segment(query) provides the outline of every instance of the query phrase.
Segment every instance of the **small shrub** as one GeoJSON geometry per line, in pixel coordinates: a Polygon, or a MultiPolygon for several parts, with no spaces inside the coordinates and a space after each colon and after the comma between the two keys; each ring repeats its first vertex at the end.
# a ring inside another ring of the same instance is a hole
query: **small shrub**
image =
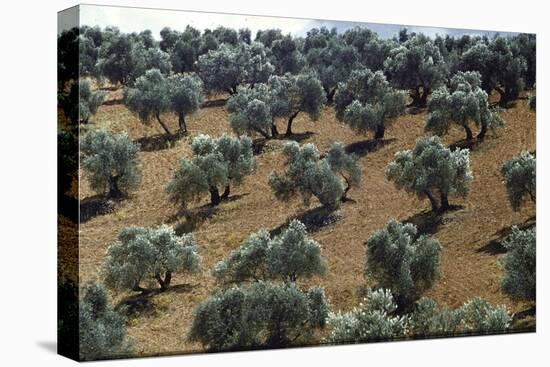
{"type": "Polygon", "coordinates": [[[521,205],[524,201],[525,197],[529,198],[534,203],[536,203],[536,158],[528,152],[522,152],[522,153],[505,162],[501,168],[501,172],[504,177],[508,196],[511,205],[514,211],[518,211],[521,205]]]}
{"type": "Polygon", "coordinates": [[[505,273],[502,285],[504,292],[515,298],[534,300],[536,299],[536,227],[525,230],[521,230],[514,226],[511,235],[502,243],[507,250],[504,260],[504,267],[505,273]]]}

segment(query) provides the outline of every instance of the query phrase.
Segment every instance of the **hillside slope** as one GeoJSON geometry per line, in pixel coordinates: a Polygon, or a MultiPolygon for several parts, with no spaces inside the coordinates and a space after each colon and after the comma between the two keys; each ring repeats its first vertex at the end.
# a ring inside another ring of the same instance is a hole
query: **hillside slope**
{"type": "MultiPolygon", "coordinates": [[[[474,176],[469,196],[465,199],[450,198],[459,207],[445,215],[438,226],[431,224],[428,200],[420,200],[396,188],[384,178],[384,170],[396,151],[413,148],[416,140],[425,135],[423,127],[426,112],[399,117],[387,130],[384,143],[368,152],[370,136],[357,135],[336,120],[333,109],[328,107],[316,123],[299,114],[293,126],[301,143],[312,142],[322,151],[326,151],[332,142],[341,141],[359,155],[364,177],[360,187],[351,190],[349,196],[355,201],[346,203],[341,207],[342,220],[310,233],[321,245],[329,266],[326,276],[309,280],[304,286],[319,284],[323,285],[334,310],[346,310],[357,304],[367,286],[363,277],[366,239],[391,218],[412,221],[433,234],[442,244],[441,278],[425,295],[453,307],[475,296],[480,296],[492,303],[505,303],[514,313],[527,309],[531,305],[511,300],[500,291],[502,249],[499,244],[511,225],[534,221],[535,207],[529,202],[517,214],[509,206],[500,170],[502,162],[524,150],[535,151],[535,113],[528,110],[526,99],[520,99],[514,107],[501,113],[506,127],[489,136],[471,151],[471,164],[474,176]]],[[[299,201],[284,203],[275,200],[267,183],[267,177],[272,170],[283,170],[283,161],[281,155],[282,140],[269,141],[257,158],[257,171],[246,179],[243,185],[232,189],[232,200],[212,210],[206,200],[189,206],[187,213],[198,219],[188,222],[180,209],[170,204],[165,189],[181,158],[190,155],[190,140],[201,132],[215,136],[231,131],[224,107],[208,107],[188,119],[189,134],[166,149],[149,150],[140,152],[140,168],[144,174],[139,189],[108,214],[96,216],[82,224],[80,242],[80,269],[82,281],[97,278],[108,245],[114,240],[121,229],[129,225],[152,226],[167,222],[181,232],[193,231],[199,243],[202,259],[202,273],[195,276],[176,275],[173,280],[174,289],[150,299],[151,304],[132,317],[129,332],[137,353],[154,354],[200,351],[200,346],[188,343],[184,338],[192,320],[193,309],[216,287],[210,272],[214,264],[238,246],[242,239],[261,228],[274,229],[304,212],[310,213],[319,204],[314,200],[309,208],[304,208],[299,201]]],[[[126,131],[134,139],[148,137],[143,143],[151,142],[161,131],[157,125],[145,126],[120,103],[101,106],[89,128],[104,127],[116,132],[126,131]]],[[[463,139],[464,131],[457,129],[443,139],[447,145],[463,139]]],[[[84,181],[80,194],[81,199],[89,200],[94,194],[84,181]]],[[[177,119],[173,116],[166,116],[169,126],[176,131],[177,119]]],[[[129,296],[120,295],[117,302],[129,296]]]]}

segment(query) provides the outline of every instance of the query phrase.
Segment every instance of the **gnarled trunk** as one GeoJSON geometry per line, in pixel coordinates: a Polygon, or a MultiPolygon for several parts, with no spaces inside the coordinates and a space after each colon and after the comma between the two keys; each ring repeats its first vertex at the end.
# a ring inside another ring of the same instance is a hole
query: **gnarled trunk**
{"type": "Polygon", "coordinates": [[[158,282],[160,286],[161,291],[163,291],[167,290],[170,286],[172,276],[172,272],[170,271],[166,271],[164,279],[163,279],[159,273],[157,273],[155,274],[155,278],[158,282]]]}
{"type": "Polygon", "coordinates": [[[440,204],[440,212],[443,212],[449,209],[450,207],[447,195],[442,193],[440,195],[441,206],[440,204]]]}
{"type": "Polygon", "coordinates": [[[217,205],[220,203],[221,199],[217,187],[211,187],[209,191],[210,191],[211,199],[211,204],[213,205],[217,205]]]}
{"type": "Polygon", "coordinates": [[[180,112],[178,114],[178,120],[180,131],[185,132],[187,132],[187,128],[186,124],[185,117],[184,113],[180,112]]]}
{"type": "Polygon", "coordinates": [[[466,140],[471,141],[473,139],[473,135],[472,131],[467,124],[466,122],[463,126],[466,132],[466,140]]]}
{"type": "Polygon", "coordinates": [[[279,133],[276,125],[274,121],[273,120],[271,127],[271,137],[273,138],[279,135],[279,133]]]}
{"type": "Polygon", "coordinates": [[[221,196],[221,200],[225,200],[229,197],[230,193],[230,186],[228,183],[225,187],[224,191],[221,196]]]}
{"type": "Polygon", "coordinates": [[[426,191],[425,193],[429,200],[431,205],[432,211],[436,212],[437,210],[438,212],[438,204],[433,195],[430,191],[426,191]]]}
{"type": "Polygon", "coordinates": [[[118,181],[119,181],[119,177],[120,176],[116,175],[114,176],[110,176],[108,180],[108,191],[107,196],[110,198],[115,198],[113,199],[119,198],[123,196],[123,194],[119,188],[118,181]]]}
{"type": "Polygon", "coordinates": [[[287,137],[292,135],[292,125],[293,121],[296,117],[300,111],[301,110],[298,110],[290,116],[288,122],[286,132],[285,134],[287,137]]]}
{"type": "Polygon", "coordinates": [[[325,89],[327,104],[332,104],[332,103],[334,100],[334,98],[336,91],[337,88],[335,87],[332,89],[325,89]]]}
{"type": "Polygon", "coordinates": [[[170,131],[161,119],[160,117],[160,113],[156,113],[155,115],[157,120],[163,129],[167,134],[171,135],[171,133],[170,131]]]}
{"type": "Polygon", "coordinates": [[[483,141],[485,136],[487,132],[487,127],[486,123],[482,123],[481,125],[481,129],[477,136],[477,139],[481,141],[483,141]]]}
{"type": "Polygon", "coordinates": [[[383,123],[376,127],[375,132],[374,138],[378,140],[378,139],[382,139],[384,136],[385,131],[385,127],[383,123]]]}

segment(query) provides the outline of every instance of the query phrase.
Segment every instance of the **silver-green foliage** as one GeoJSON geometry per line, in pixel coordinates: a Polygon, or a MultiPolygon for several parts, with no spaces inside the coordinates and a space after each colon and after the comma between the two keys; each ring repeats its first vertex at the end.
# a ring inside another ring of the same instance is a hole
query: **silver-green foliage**
{"type": "Polygon", "coordinates": [[[326,337],[326,341],[330,343],[357,343],[380,340],[385,340],[404,337],[407,331],[407,317],[396,315],[397,306],[390,291],[385,289],[379,289],[377,290],[370,290],[363,302],[359,306],[348,312],[330,313],[328,317],[327,324],[331,329],[330,334],[326,337]]]}
{"type": "Polygon", "coordinates": [[[161,113],[172,111],[178,115],[180,129],[186,131],[185,116],[198,110],[202,101],[202,81],[194,74],[178,75],[173,75],[167,78],[157,69],[152,69],[147,71],[136,80],[134,87],[125,90],[125,103],[130,110],[136,113],[142,121],[148,123],[152,118],[156,118],[159,123],[166,133],[171,133],[161,118],[161,113]]]}
{"type": "Polygon", "coordinates": [[[384,64],[384,70],[393,84],[399,88],[411,90],[411,96],[413,100],[413,105],[418,106],[424,106],[427,101],[427,97],[431,91],[443,83],[448,72],[446,63],[438,48],[431,39],[423,34],[418,34],[408,38],[408,40],[391,50],[389,55],[384,64]]]}
{"type": "Polygon", "coordinates": [[[227,258],[219,262],[213,269],[214,276],[224,283],[241,283],[241,282],[279,279],[293,282],[300,278],[324,274],[326,267],[325,261],[321,255],[321,246],[315,240],[308,238],[305,225],[297,220],[292,220],[282,233],[272,238],[267,230],[261,230],[251,235],[245,239],[239,248],[231,252],[227,258]]]}
{"type": "Polygon", "coordinates": [[[90,118],[95,114],[103,102],[105,97],[105,92],[101,91],[93,91],[89,81],[85,79],[83,79],[78,82],[73,82],[68,93],[59,93],[59,105],[63,110],[66,117],[75,125],[79,123],[88,123],[90,118]]]}
{"type": "Polygon", "coordinates": [[[302,197],[304,204],[308,206],[312,196],[316,197],[325,208],[336,209],[344,198],[344,194],[350,187],[358,184],[360,179],[360,169],[354,157],[346,154],[341,144],[334,144],[329,151],[327,157],[321,159],[317,148],[312,144],[306,144],[301,147],[297,142],[289,142],[284,145],[283,153],[287,159],[287,171],[282,175],[272,172],[268,180],[275,195],[279,200],[287,201],[298,195],[302,197]],[[344,188],[338,173],[347,181],[348,186],[344,188]]]}
{"type": "Polygon", "coordinates": [[[226,105],[226,109],[231,114],[229,116],[232,129],[239,134],[249,134],[258,133],[266,138],[274,136],[273,121],[273,117],[270,106],[271,102],[270,94],[268,86],[264,83],[260,83],[251,88],[245,87],[238,87],[237,93],[230,97],[226,105]]]}
{"type": "Polygon", "coordinates": [[[314,331],[325,326],[325,321],[329,311],[329,307],[322,289],[318,287],[310,288],[307,292],[303,292],[294,283],[278,284],[267,282],[256,282],[247,287],[234,287],[213,295],[197,307],[192,325],[188,336],[190,340],[197,341],[210,350],[235,350],[262,347],[279,347],[307,343],[314,331]]]}
{"type": "Polygon", "coordinates": [[[501,168],[501,172],[504,177],[507,192],[510,203],[514,211],[518,211],[527,196],[534,204],[536,201],[536,160],[535,156],[528,152],[524,151],[510,160],[506,161],[501,168]]]}
{"type": "Polygon", "coordinates": [[[217,139],[201,134],[193,139],[192,145],[193,155],[192,159],[183,159],[172,180],[168,185],[166,189],[172,201],[186,206],[189,201],[198,200],[206,193],[210,192],[212,204],[218,204],[221,199],[225,199],[229,194],[230,185],[239,185],[245,177],[254,171],[256,164],[252,149],[252,140],[247,136],[235,137],[225,134],[217,139]],[[225,188],[224,194],[220,197],[218,188],[225,188]]]}
{"type": "Polygon", "coordinates": [[[367,241],[367,261],[365,271],[365,276],[375,282],[377,286],[390,289],[402,305],[417,299],[421,292],[430,287],[439,276],[439,268],[441,247],[439,241],[423,235],[418,235],[417,229],[415,225],[408,223],[403,224],[395,220],[390,220],[385,227],[375,232],[367,241]]]}
{"type": "Polygon", "coordinates": [[[440,136],[447,134],[453,123],[465,129],[467,135],[465,139],[469,140],[473,139],[470,123],[472,122],[481,129],[477,138],[483,139],[488,129],[493,129],[504,126],[502,120],[497,113],[489,107],[488,96],[486,92],[481,88],[481,75],[477,72],[462,72],[458,71],[451,79],[449,87],[443,86],[434,91],[428,106],[429,112],[425,127],[426,131],[431,131],[440,136]]]}
{"type": "Polygon", "coordinates": [[[427,298],[423,298],[416,302],[415,307],[409,318],[409,323],[410,335],[423,337],[428,336],[441,336],[458,335],[466,333],[487,334],[507,331],[512,321],[512,316],[504,305],[493,306],[483,299],[476,297],[456,309],[451,309],[445,306],[440,306],[434,301],[427,298]]]}
{"type": "Polygon", "coordinates": [[[385,128],[390,121],[404,112],[406,101],[406,96],[404,92],[393,89],[390,85],[382,71],[373,72],[366,68],[361,68],[353,71],[346,82],[341,82],[338,88],[338,92],[335,99],[335,106],[337,114],[337,118],[343,121],[353,129],[359,132],[363,132],[371,131],[375,133],[375,138],[383,138],[384,134],[385,128]]]}
{"type": "Polygon", "coordinates": [[[326,97],[320,81],[315,73],[309,72],[304,72],[297,75],[293,75],[288,73],[282,76],[271,76],[267,82],[270,92],[270,106],[271,112],[274,118],[283,118],[287,119],[287,126],[286,135],[292,135],[292,122],[300,112],[306,113],[313,121],[318,119],[322,110],[323,105],[326,101],[326,97]]]}
{"type": "Polygon", "coordinates": [[[438,135],[433,137],[419,139],[413,151],[409,150],[397,152],[393,161],[386,167],[386,178],[394,183],[396,187],[415,194],[422,198],[428,197],[434,210],[440,209],[444,210],[448,208],[448,196],[465,196],[468,192],[468,186],[473,177],[470,169],[469,150],[457,148],[453,151],[443,145],[438,135]],[[439,194],[441,198],[440,204],[436,202],[435,194],[439,194]]]}
{"type": "Polygon", "coordinates": [[[503,244],[507,251],[503,261],[505,273],[502,283],[503,290],[512,297],[523,299],[532,300],[536,300],[536,227],[525,230],[521,230],[514,226],[510,235],[503,244]]]}
{"type": "Polygon", "coordinates": [[[227,44],[223,44],[215,50],[211,50],[207,53],[199,57],[197,63],[198,72],[202,79],[207,90],[215,92],[227,92],[231,94],[237,93],[237,87],[242,84],[247,84],[262,83],[266,82],[274,70],[274,66],[270,62],[265,48],[262,44],[254,42],[250,45],[244,43],[234,46],[227,44]]]}
{"type": "Polygon", "coordinates": [[[102,359],[116,356],[120,357],[126,355],[130,352],[130,345],[125,341],[126,333],[126,318],[112,307],[108,302],[107,293],[103,287],[95,283],[88,283],[82,287],[80,292],[83,296],[79,303],[79,352],[81,360],[91,360],[102,359]]]}
{"type": "Polygon", "coordinates": [[[171,277],[174,272],[184,272],[195,273],[199,271],[200,258],[197,245],[192,234],[185,234],[181,237],[177,235],[172,227],[163,225],[157,228],[127,227],[119,233],[117,241],[110,245],[108,249],[103,269],[105,284],[110,288],[117,290],[143,290],[141,286],[144,282],[147,286],[151,286],[154,282],[158,282],[163,291],[170,286],[171,277]]]}
{"type": "Polygon", "coordinates": [[[81,162],[82,166],[87,173],[91,188],[99,193],[103,193],[107,192],[108,196],[113,197],[120,196],[124,192],[128,192],[136,188],[139,183],[141,175],[138,169],[137,165],[139,146],[135,143],[125,134],[114,135],[104,130],[94,130],[87,133],[81,140],[80,147],[82,154],[82,158],[81,162]]]}

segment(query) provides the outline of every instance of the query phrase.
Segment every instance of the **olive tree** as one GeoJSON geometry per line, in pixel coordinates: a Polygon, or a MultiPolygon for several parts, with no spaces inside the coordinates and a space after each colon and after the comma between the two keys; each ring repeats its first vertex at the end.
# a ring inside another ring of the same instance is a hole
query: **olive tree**
{"type": "Polygon", "coordinates": [[[482,77],[482,88],[489,94],[493,89],[500,94],[499,105],[504,107],[511,101],[517,98],[520,91],[524,88],[525,84],[523,77],[527,69],[527,64],[525,59],[519,52],[514,53],[514,48],[512,43],[508,39],[499,36],[488,42],[483,43],[479,42],[475,44],[462,54],[459,68],[464,71],[478,71],[482,77]]]}
{"type": "Polygon", "coordinates": [[[304,67],[306,63],[306,59],[300,50],[300,46],[296,39],[289,34],[278,39],[272,40],[270,48],[271,58],[271,62],[275,68],[274,73],[278,75],[283,75],[287,73],[296,74],[300,72],[304,67]]]}
{"type": "Polygon", "coordinates": [[[370,290],[361,304],[348,312],[330,313],[328,317],[327,324],[331,331],[325,340],[330,343],[359,343],[373,341],[386,340],[405,337],[407,330],[407,317],[396,315],[397,307],[390,290],[384,289],[370,290]]]}
{"type": "Polygon", "coordinates": [[[139,145],[135,143],[125,134],[114,135],[104,130],[93,130],[84,135],[80,143],[80,148],[82,156],[81,165],[86,172],[91,188],[100,193],[106,193],[107,198],[119,198],[137,187],[140,181],[141,175],[137,166],[138,162],[139,145]]]}
{"type": "Polygon", "coordinates": [[[346,44],[354,47],[357,51],[359,55],[359,62],[365,67],[375,71],[384,69],[384,62],[390,54],[390,51],[397,46],[394,41],[381,39],[377,34],[368,28],[360,27],[354,27],[344,32],[343,37],[346,44]]]}
{"type": "Polygon", "coordinates": [[[79,355],[81,360],[93,360],[125,356],[129,355],[130,349],[130,345],[125,340],[127,332],[126,329],[126,319],[124,315],[116,311],[113,306],[109,304],[107,293],[103,286],[91,282],[84,285],[80,291],[82,298],[79,303],[79,316],[78,335],[79,355]]]}
{"type": "Polygon", "coordinates": [[[296,282],[298,278],[308,278],[315,275],[323,275],[326,269],[325,261],[321,255],[321,245],[308,237],[305,225],[297,220],[292,220],[282,233],[273,237],[264,229],[252,234],[244,240],[239,248],[231,252],[227,258],[217,263],[213,270],[213,275],[223,283],[240,283],[250,281],[264,281],[280,279],[284,281],[296,282]]]}
{"type": "Polygon", "coordinates": [[[497,113],[490,108],[487,93],[481,89],[481,75],[477,72],[459,72],[452,77],[448,88],[444,86],[436,90],[433,94],[428,106],[428,115],[425,126],[426,131],[431,131],[440,136],[446,135],[453,123],[459,126],[466,130],[466,138],[469,142],[474,138],[470,125],[471,121],[480,128],[477,138],[483,140],[488,129],[495,129],[503,126],[503,122],[497,113]]]}
{"type": "Polygon", "coordinates": [[[188,335],[190,340],[199,342],[206,348],[213,351],[250,349],[264,347],[273,348],[303,344],[310,341],[315,331],[324,327],[329,308],[323,289],[318,287],[311,288],[306,292],[302,291],[293,283],[278,284],[267,282],[256,282],[247,287],[234,287],[214,294],[196,308],[192,325],[188,335]]]}
{"type": "Polygon", "coordinates": [[[352,70],[358,67],[359,56],[354,46],[346,45],[341,38],[332,38],[324,48],[313,48],[309,50],[307,57],[309,66],[316,70],[326,95],[327,102],[332,102],[339,82],[347,79],[352,70]]]}
{"type": "Polygon", "coordinates": [[[178,272],[198,273],[200,259],[197,245],[192,234],[185,234],[181,237],[177,235],[172,227],[163,225],[157,228],[127,227],[119,233],[117,240],[108,247],[103,272],[105,283],[109,288],[116,290],[123,290],[144,291],[143,284],[151,285],[157,281],[161,291],[169,289],[173,273],[178,272]]]}
{"type": "Polygon", "coordinates": [[[288,74],[281,76],[271,76],[268,81],[268,85],[270,90],[271,106],[270,106],[273,116],[287,119],[287,123],[286,136],[292,136],[292,124],[294,120],[300,112],[306,113],[312,120],[317,120],[322,110],[323,105],[326,101],[325,94],[320,81],[315,74],[309,72],[296,75],[288,74]]]}
{"type": "Polygon", "coordinates": [[[137,79],[133,88],[129,88],[125,90],[125,102],[129,109],[137,114],[141,121],[147,123],[153,118],[155,118],[167,134],[171,135],[171,132],[161,118],[161,114],[167,112],[175,112],[178,116],[179,127],[181,131],[186,132],[187,128],[185,121],[185,116],[198,110],[202,101],[202,81],[194,74],[189,74],[183,75],[179,74],[173,75],[167,78],[157,69],[151,69],[137,79]]]}
{"type": "Polygon", "coordinates": [[[103,102],[106,94],[102,91],[93,91],[89,81],[85,79],[83,79],[77,82],[73,82],[68,93],[61,92],[59,95],[59,105],[63,110],[65,115],[71,122],[74,126],[80,123],[88,124],[89,120],[97,111],[103,102]]]}
{"type": "Polygon", "coordinates": [[[267,180],[278,200],[287,201],[298,195],[302,197],[304,205],[309,205],[311,197],[315,196],[324,207],[330,210],[338,208],[341,202],[347,199],[345,195],[350,187],[357,186],[361,176],[360,169],[356,162],[355,157],[347,155],[340,144],[333,145],[325,158],[321,159],[319,152],[313,144],[306,144],[302,147],[296,142],[289,142],[284,145],[283,153],[287,160],[287,171],[281,175],[273,171],[267,180]],[[347,185],[344,189],[341,176],[347,185]]]}
{"type": "Polygon", "coordinates": [[[390,80],[394,85],[401,89],[407,89],[411,91],[410,94],[412,101],[411,105],[417,107],[425,107],[427,102],[427,98],[431,91],[439,86],[445,80],[447,73],[447,66],[443,57],[439,49],[430,38],[421,33],[410,37],[403,43],[391,50],[389,55],[384,64],[384,69],[390,80]]]}
{"type": "Polygon", "coordinates": [[[502,288],[505,293],[515,298],[530,300],[534,301],[536,298],[536,226],[525,230],[521,230],[516,226],[514,226],[511,233],[502,245],[507,249],[503,262],[505,274],[502,283],[502,288]]]}
{"type": "Polygon", "coordinates": [[[414,150],[401,151],[396,153],[394,159],[386,168],[386,178],[394,183],[398,189],[403,189],[422,198],[428,198],[433,211],[444,211],[450,208],[448,197],[453,196],[466,196],[469,190],[468,186],[473,177],[470,169],[469,150],[457,148],[453,151],[443,145],[438,135],[417,140],[414,150]],[[436,198],[437,193],[440,198],[439,204],[436,198]]]}
{"type": "Polygon", "coordinates": [[[406,97],[404,92],[393,89],[388,82],[382,71],[373,72],[368,69],[364,68],[354,70],[347,81],[339,84],[338,92],[336,96],[335,103],[336,115],[339,120],[343,121],[356,131],[361,132],[373,131],[375,139],[380,139],[384,137],[385,128],[390,121],[404,112],[406,103],[406,97]]]}
{"type": "Polygon", "coordinates": [[[274,70],[274,68],[269,61],[265,48],[261,44],[255,43],[249,45],[244,43],[233,47],[227,44],[223,44],[215,50],[211,50],[207,53],[199,57],[197,63],[198,72],[204,83],[206,89],[213,92],[226,92],[232,95],[237,94],[237,87],[242,84],[252,84],[266,82],[269,77],[274,70]]]}
{"type": "Polygon", "coordinates": [[[431,299],[427,298],[422,298],[416,302],[413,312],[410,314],[408,326],[410,335],[414,337],[425,337],[458,335],[466,333],[487,334],[507,331],[512,321],[512,316],[504,305],[493,306],[483,299],[477,297],[466,302],[460,307],[455,309],[451,309],[445,306],[441,306],[431,299]]]}
{"type": "Polygon", "coordinates": [[[405,305],[417,299],[422,291],[430,287],[439,276],[439,267],[441,247],[440,242],[425,235],[419,235],[416,226],[410,223],[402,223],[395,220],[390,220],[385,227],[375,232],[367,241],[367,261],[365,271],[366,278],[375,282],[377,286],[390,289],[396,297],[398,304],[405,305]]]}
{"type": "Polygon", "coordinates": [[[536,203],[536,160],[535,156],[525,151],[507,161],[502,165],[501,172],[504,178],[509,201],[514,211],[518,211],[526,196],[534,203],[536,203]]]}
{"type": "Polygon", "coordinates": [[[187,132],[187,126],[185,121],[185,117],[198,111],[203,100],[203,85],[201,79],[195,74],[176,74],[167,78],[167,90],[170,105],[169,109],[177,114],[180,131],[187,132]]]}
{"type": "Polygon", "coordinates": [[[245,136],[237,138],[225,134],[217,139],[202,134],[193,139],[192,145],[193,157],[189,159],[183,159],[172,180],[168,185],[166,189],[172,201],[185,206],[189,201],[198,200],[206,193],[210,193],[211,205],[217,205],[223,200],[227,199],[230,194],[230,185],[239,185],[245,177],[253,172],[255,168],[255,159],[253,155],[251,139],[245,136]],[[220,196],[219,187],[224,188],[224,192],[220,196]]]}
{"type": "Polygon", "coordinates": [[[240,86],[237,93],[230,97],[226,105],[226,109],[230,114],[229,118],[232,129],[238,134],[246,134],[250,135],[257,133],[267,139],[275,137],[278,133],[270,107],[271,101],[269,89],[265,83],[260,83],[251,88],[240,86]]]}

